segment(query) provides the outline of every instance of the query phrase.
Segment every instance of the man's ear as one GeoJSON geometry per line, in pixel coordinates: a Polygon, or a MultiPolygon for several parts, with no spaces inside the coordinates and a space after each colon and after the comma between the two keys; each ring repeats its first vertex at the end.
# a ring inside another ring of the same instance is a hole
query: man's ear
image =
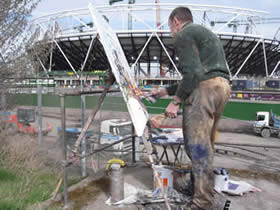
{"type": "Polygon", "coordinates": [[[181,22],[179,20],[176,16],[173,18],[173,22],[175,26],[181,25],[180,24],[181,22]]]}

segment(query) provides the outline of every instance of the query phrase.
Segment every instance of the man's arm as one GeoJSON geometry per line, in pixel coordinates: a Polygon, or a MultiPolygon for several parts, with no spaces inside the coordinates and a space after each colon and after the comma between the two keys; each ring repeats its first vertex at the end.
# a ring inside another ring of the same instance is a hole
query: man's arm
{"type": "Polygon", "coordinates": [[[177,34],[179,35],[175,37],[175,47],[179,58],[179,62],[181,70],[182,75],[182,79],[178,85],[176,90],[175,95],[183,100],[188,97],[193,90],[193,89],[197,87],[201,77],[204,73],[204,69],[202,65],[200,60],[198,47],[193,34],[182,31],[182,32],[177,34]]]}
{"type": "MultiPolygon", "coordinates": [[[[204,71],[201,62],[200,63],[199,51],[195,40],[191,33],[190,34],[185,31],[180,31],[175,39],[175,46],[177,53],[179,57],[179,62],[183,78],[178,85],[175,94],[172,101],[168,106],[165,113],[168,117],[173,118],[177,117],[177,113],[179,109],[181,102],[189,96],[192,92],[198,85],[200,78],[204,71]]],[[[169,93],[173,93],[175,87],[171,87],[167,92],[169,93]]]]}

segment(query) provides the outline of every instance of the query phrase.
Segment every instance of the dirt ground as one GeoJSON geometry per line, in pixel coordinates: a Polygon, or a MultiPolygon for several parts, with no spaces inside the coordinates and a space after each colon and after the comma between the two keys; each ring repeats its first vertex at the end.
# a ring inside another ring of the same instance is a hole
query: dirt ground
{"type": "MultiPolygon", "coordinates": [[[[279,149],[270,148],[275,146],[280,148],[280,139],[272,137],[266,139],[252,134],[252,123],[228,119],[224,119],[220,121],[219,130],[219,138],[216,147],[216,151],[214,159],[214,166],[226,168],[230,174],[230,179],[238,181],[245,181],[262,190],[261,192],[252,193],[248,193],[242,196],[233,196],[225,195],[231,202],[231,210],[266,209],[275,210],[280,209],[279,201],[280,195],[280,156],[279,149]],[[252,144],[259,145],[259,147],[239,146],[242,144],[252,144]],[[226,146],[221,143],[234,144],[240,144],[237,146],[226,146]]],[[[80,184],[69,189],[70,198],[68,205],[69,209],[98,209],[102,210],[117,209],[117,207],[108,206],[104,203],[108,198],[110,193],[108,181],[108,177],[103,173],[93,173],[92,165],[89,161],[88,168],[89,177],[80,184]]],[[[61,124],[60,119],[60,109],[56,108],[43,108],[43,123],[44,127],[48,123],[52,125],[53,129],[43,140],[46,159],[57,166],[60,164],[62,157],[61,149],[58,145],[59,139],[57,129],[61,124]]],[[[151,168],[147,164],[147,160],[145,154],[143,154],[140,161],[133,164],[129,163],[124,172],[124,181],[142,189],[151,190],[153,185],[153,176],[151,168]]],[[[97,118],[91,127],[97,135],[99,131],[100,120],[115,118],[129,118],[128,113],[104,112],[97,114],[97,118]]],[[[79,127],[81,122],[81,114],[79,110],[73,109],[67,109],[66,113],[67,119],[67,123],[66,127],[79,127]]],[[[80,172],[79,164],[68,170],[70,175],[79,176],[80,172]]],[[[182,150],[181,160],[184,166],[189,167],[190,162],[182,150]]],[[[122,209],[145,209],[144,206],[131,205],[120,208],[122,209]]],[[[168,153],[171,163],[174,159],[171,149],[168,149],[168,153]]],[[[62,202],[56,202],[56,208],[62,208],[62,202]]],[[[160,155],[162,151],[162,146],[156,146],[160,155]]],[[[86,115],[89,116],[90,110],[87,110],[86,115]]]]}

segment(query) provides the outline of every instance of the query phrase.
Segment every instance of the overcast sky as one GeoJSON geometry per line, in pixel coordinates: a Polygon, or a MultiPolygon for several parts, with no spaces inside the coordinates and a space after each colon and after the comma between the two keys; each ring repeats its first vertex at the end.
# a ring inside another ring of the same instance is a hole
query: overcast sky
{"type": "MultiPolygon", "coordinates": [[[[280,0],[191,0],[193,1],[187,0],[161,0],[161,3],[170,3],[174,2],[178,3],[203,4],[217,5],[230,6],[266,11],[270,13],[271,17],[280,17],[279,11],[280,9],[280,0]]],[[[88,7],[89,1],[95,5],[108,5],[109,0],[42,0],[37,9],[34,11],[33,16],[37,17],[38,16],[52,13],[60,11],[80,8],[84,8],[88,7]]],[[[271,32],[275,33],[278,27],[280,27],[280,23],[276,25],[270,25],[264,27],[271,32]]],[[[154,3],[155,0],[136,0],[136,3],[154,3]]],[[[129,0],[125,0],[120,3],[127,3],[129,0]]]]}

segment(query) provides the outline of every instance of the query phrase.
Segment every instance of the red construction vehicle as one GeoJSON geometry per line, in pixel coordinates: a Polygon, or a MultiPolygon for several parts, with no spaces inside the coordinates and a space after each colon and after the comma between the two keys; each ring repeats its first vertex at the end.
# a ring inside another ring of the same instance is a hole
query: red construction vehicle
{"type": "MultiPolygon", "coordinates": [[[[6,130],[8,134],[12,135],[18,132],[33,135],[38,135],[38,129],[37,127],[33,127],[30,123],[35,122],[35,111],[32,109],[18,109],[17,111],[17,115],[12,115],[8,114],[7,116],[6,125],[6,130]]],[[[52,127],[51,125],[47,123],[47,128],[43,129],[42,132],[43,135],[47,135],[52,129],[52,127]]]]}

